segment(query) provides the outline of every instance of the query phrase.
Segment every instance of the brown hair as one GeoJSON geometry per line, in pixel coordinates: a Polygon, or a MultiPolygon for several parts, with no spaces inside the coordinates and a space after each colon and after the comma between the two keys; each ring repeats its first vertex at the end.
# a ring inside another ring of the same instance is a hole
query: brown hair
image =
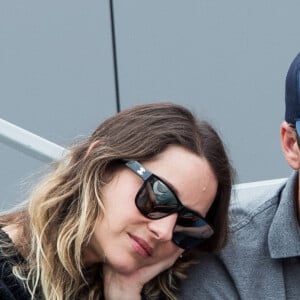
{"type": "MultiPolygon", "coordinates": [[[[97,217],[105,211],[101,198],[102,187],[108,182],[115,171],[124,160],[132,160],[143,161],[150,160],[160,153],[169,145],[179,145],[202,157],[206,158],[215,173],[218,183],[218,188],[216,198],[207,215],[207,219],[216,232],[207,242],[198,248],[187,251],[183,258],[178,260],[172,268],[172,274],[167,270],[160,274],[145,286],[144,293],[149,296],[160,295],[167,299],[175,299],[174,293],[178,280],[184,277],[184,272],[186,268],[201,251],[217,252],[225,245],[227,234],[228,208],[232,183],[232,169],[222,142],[216,131],[206,121],[198,121],[188,109],[172,103],[156,103],[136,106],[121,112],[104,121],[87,140],[72,148],[70,152],[34,191],[28,202],[28,211],[19,215],[23,219],[29,219],[30,233],[30,244],[31,250],[26,268],[27,282],[33,294],[41,287],[46,299],[72,299],[83,296],[89,299],[101,296],[103,292],[101,273],[98,266],[85,271],[82,266],[82,251],[89,241],[92,235],[97,217]],[[92,143],[96,144],[87,156],[88,150],[92,143]]],[[[19,268],[19,276],[23,276],[19,268]]]]}

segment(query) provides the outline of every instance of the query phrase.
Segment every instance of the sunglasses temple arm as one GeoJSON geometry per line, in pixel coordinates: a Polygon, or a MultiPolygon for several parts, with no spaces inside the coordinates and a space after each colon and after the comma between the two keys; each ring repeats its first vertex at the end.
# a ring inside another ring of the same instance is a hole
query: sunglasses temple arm
{"type": "Polygon", "coordinates": [[[145,181],[149,179],[148,178],[152,176],[153,174],[142,166],[139,162],[135,161],[128,161],[127,163],[126,161],[126,166],[129,168],[140,177],[145,181]]]}

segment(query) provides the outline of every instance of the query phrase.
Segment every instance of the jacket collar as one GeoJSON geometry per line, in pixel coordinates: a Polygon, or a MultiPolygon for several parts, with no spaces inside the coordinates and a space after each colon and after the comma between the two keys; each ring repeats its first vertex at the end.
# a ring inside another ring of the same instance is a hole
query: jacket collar
{"type": "Polygon", "coordinates": [[[297,194],[298,184],[298,171],[294,171],[288,180],[284,188],[279,196],[280,197],[278,207],[269,230],[268,237],[268,245],[271,258],[284,258],[289,257],[300,256],[300,229],[297,217],[296,201],[298,193],[297,194]]]}

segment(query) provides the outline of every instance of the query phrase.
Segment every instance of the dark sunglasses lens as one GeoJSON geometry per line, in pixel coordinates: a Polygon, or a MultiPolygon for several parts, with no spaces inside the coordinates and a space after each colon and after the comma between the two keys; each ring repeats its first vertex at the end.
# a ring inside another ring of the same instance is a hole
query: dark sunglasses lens
{"type": "MultiPolygon", "coordinates": [[[[145,217],[152,219],[157,219],[165,217],[179,210],[177,208],[181,206],[172,190],[162,181],[158,177],[153,176],[146,181],[145,181],[136,196],[136,206],[145,217]]],[[[203,218],[191,211],[185,210],[184,212],[180,212],[176,224],[173,235],[173,242],[178,246],[184,249],[189,249],[197,246],[202,243],[213,234],[213,230],[203,218]]]]}
{"type": "Polygon", "coordinates": [[[196,247],[205,241],[207,239],[203,239],[195,238],[185,235],[184,233],[177,232],[173,234],[173,242],[179,247],[186,250],[189,249],[196,247]]]}
{"type": "Polygon", "coordinates": [[[214,232],[210,225],[203,219],[199,216],[191,212],[185,212],[183,215],[179,215],[175,228],[173,236],[173,240],[175,244],[184,249],[189,249],[195,247],[199,245],[212,236],[214,232]]]}
{"type": "Polygon", "coordinates": [[[156,177],[152,177],[143,184],[136,197],[136,204],[140,211],[147,217],[152,219],[156,219],[164,217],[176,211],[178,207],[178,202],[176,197],[167,185],[156,177]]]}

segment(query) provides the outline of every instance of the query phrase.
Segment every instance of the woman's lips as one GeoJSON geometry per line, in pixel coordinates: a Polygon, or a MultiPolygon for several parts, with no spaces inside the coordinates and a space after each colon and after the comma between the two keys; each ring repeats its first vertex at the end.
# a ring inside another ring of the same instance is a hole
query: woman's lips
{"type": "Polygon", "coordinates": [[[146,257],[152,256],[153,252],[153,248],[143,239],[139,237],[129,234],[129,236],[131,239],[133,243],[133,245],[136,251],[143,256],[146,257]]]}

